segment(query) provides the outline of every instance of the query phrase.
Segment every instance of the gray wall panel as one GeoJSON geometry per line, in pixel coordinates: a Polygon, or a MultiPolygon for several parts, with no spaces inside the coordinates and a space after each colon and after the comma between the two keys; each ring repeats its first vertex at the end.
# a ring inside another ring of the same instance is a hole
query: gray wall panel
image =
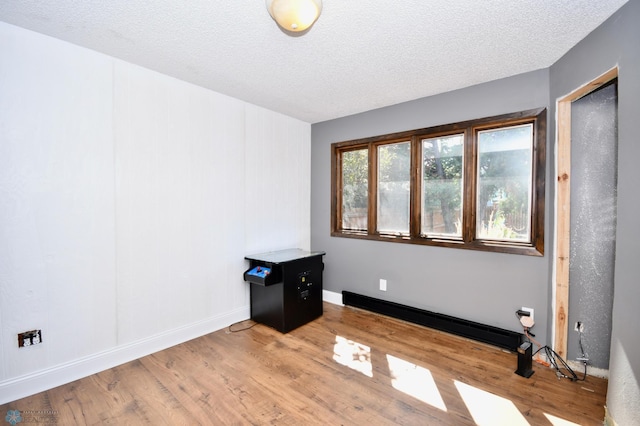
{"type": "Polygon", "coordinates": [[[325,289],[336,292],[346,290],[516,331],[522,330],[513,312],[521,306],[533,307],[540,314],[535,329],[542,340],[546,341],[548,298],[548,256],[537,257],[480,252],[468,250],[373,241],[364,241],[330,236],[330,143],[358,138],[451,123],[541,107],[548,107],[548,70],[541,70],[464,89],[335,120],[312,125],[311,239],[313,249],[326,251],[325,289]],[[379,278],[388,280],[388,292],[379,291],[379,278]]]}
{"type": "Polygon", "coordinates": [[[637,329],[637,313],[640,309],[640,228],[637,224],[637,213],[640,209],[640,176],[637,120],[640,115],[640,25],[640,1],[632,0],[550,68],[394,106],[312,125],[311,224],[311,249],[326,250],[325,289],[336,292],[348,290],[514,330],[519,330],[512,310],[523,305],[536,308],[536,332],[540,342],[552,344],[553,292],[554,277],[553,258],[555,175],[555,102],[615,66],[619,65],[617,228],[609,387],[606,406],[617,424],[633,424],[640,416],[640,341],[637,329]],[[548,132],[545,237],[545,256],[540,258],[433,247],[428,247],[330,237],[330,144],[334,142],[472,119],[533,108],[548,105],[548,132]],[[379,278],[388,279],[388,292],[378,291],[379,278]]]}
{"type": "Polygon", "coordinates": [[[640,114],[640,49],[637,44],[640,39],[640,1],[632,0],[587,37],[550,68],[551,97],[554,101],[597,77],[613,67],[618,66],[618,171],[616,244],[615,248],[614,291],[610,361],[609,366],[609,385],[607,395],[607,407],[612,418],[620,425],[636,424],[640,416],[640,344],[637,315],[640,310],[640,228],[637,217],[640,210],[640,169],[637,162],[640,157],[640,145],[638,137],[638,118],[640,114]]]}

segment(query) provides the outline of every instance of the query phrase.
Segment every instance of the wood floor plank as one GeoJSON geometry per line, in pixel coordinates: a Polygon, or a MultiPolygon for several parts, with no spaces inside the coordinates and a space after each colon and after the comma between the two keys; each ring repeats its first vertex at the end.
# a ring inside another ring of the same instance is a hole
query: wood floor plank
{"type": "Polygon", "coordinates": [[[0,414],[15,409],[25,413],[25,423],[39,412],[49,424],[258,425],[368,425],[472,425],[497,424],[550,425],[555,417],[577,425],[602,425],[608,381],[588,376],[584,382],[558,379],[552,369],[534,363],[534,374],[529,380],[514,373],[517,362],[516,355],[495,347],[353,308],[325,304],[323,317],[286,334],[249,320],[235,325],[230,330],[222,330],[39,394],[0,406],[0,414]]]}

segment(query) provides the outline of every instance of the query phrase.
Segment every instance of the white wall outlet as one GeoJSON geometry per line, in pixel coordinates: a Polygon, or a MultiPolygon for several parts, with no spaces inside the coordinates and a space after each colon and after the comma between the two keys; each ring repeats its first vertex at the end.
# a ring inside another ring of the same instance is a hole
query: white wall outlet
{"type": "Polygon", "coordinates": [[[379,287],[381,291],[387,291],[387,280],[385,279],[380,279],[379,282],[379,287]]]}
{"type": "Polygon", "coordinates": [[[580,321],[578,321],[575,323],[574,330],[581,333],[584,332],[584,323],[580,321]]]}
{"type": "Polygon", "coordinates": [[[527,312],[531,313],[530,314],[529,316],[532,321],[534,321],[534,310],[533,308],[523,307],[522,306],[521,310],[527,312]]]}

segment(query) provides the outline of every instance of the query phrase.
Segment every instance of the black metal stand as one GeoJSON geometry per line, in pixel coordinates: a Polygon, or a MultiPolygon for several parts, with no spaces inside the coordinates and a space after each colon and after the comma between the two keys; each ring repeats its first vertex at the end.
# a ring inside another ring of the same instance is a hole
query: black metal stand
{"type": "Polygon", "coordinates": [[[517,350],[518,354],[518,364],[517,369],[515,373],[528,379],[534,372],[532,369],[532,346],[530,342],[524,342],[519,346],[517,350]]]}

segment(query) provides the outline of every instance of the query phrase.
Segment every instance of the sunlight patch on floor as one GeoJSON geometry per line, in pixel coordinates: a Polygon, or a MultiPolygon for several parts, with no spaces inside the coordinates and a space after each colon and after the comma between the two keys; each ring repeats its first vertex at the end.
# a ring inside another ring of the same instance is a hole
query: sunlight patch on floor
{"type": "Polygon", "coordinates": [[[387,354],[387,359],[390,373],[392,378],[392,386],[396,389],[417,399],[443,411],[448,411],[435,382],[431,373],[428,369],[419,366],[415,364],[387,354]]]}
{"type": "Polygon", "coordinates": [[[512,401],[475,387],[458,381],[454,381],[456,387],[475,422],[479,426],[517,426],[521,425],[526,426],[530,425],[512,401]]]}
{"type": "Polygon", "coordinates": [[[566,420],[560,418],[546,413],[544,413],[545,416],[553,426],[580,426],[579,424],[566,420]]]}
{"type": "Polygon", "coordinates": [[[336,336],[336,342],[334,346],[334,352],[333,359],[340,364],[348,367],[369,377],[373,377],[371,358],[371,352],[370,347],[347,339],[340,336],[336,336]]]}

